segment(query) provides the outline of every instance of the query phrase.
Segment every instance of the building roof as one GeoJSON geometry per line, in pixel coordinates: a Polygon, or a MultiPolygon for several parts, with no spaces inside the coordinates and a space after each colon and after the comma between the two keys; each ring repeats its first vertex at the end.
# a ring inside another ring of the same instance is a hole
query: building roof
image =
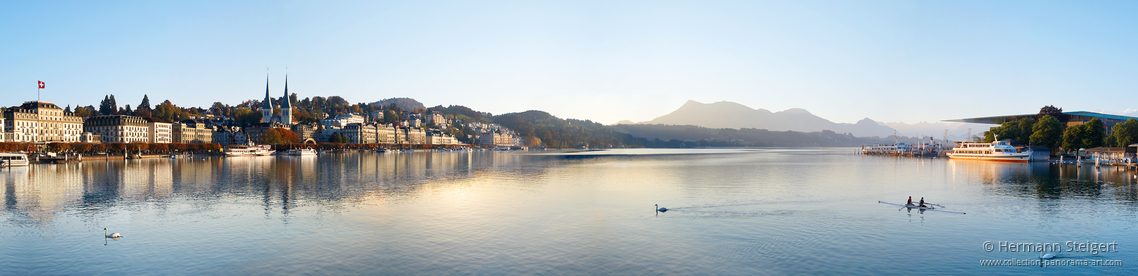
{"type": "Polygon", "coordinates": [[[22,104],[20,108],[31,110],[31,109],[44,108],[58,109],[62,109],[53,103],[45,101],[29,101],[22,104]]]}
{"type": "MultiPolygon", "coordinates": [[[[1016,121],[1025,118],[1036,118],[1037,114],[1022,114],[1020,115],[1007,115],[1001,116],[981,117],[957,119],[942,120],[948,122],[976,123],[983,124],[1001,124],[1005,122],[1016,121]]],[[[1126,116],[1100,113],[1083,111],[1074,111],[1072,112],[1062,112],[1062,114],[1072,116],[1078,116],[1093,117],[1107,119],[1119,120],[1138,119],[1138,118],[1126,116]]]]}
{"type": "Polygon", "coordinates": [[[161,123],[170,123],[155,117],[146,117],[144,119],[150,122],[161,123]]]}

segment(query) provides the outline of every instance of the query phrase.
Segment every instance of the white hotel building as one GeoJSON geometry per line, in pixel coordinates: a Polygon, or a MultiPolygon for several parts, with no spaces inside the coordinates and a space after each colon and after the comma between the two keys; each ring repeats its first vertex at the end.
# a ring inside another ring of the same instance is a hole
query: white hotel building
{"type": "Polygon", "coordinates": [[[79,138],[83,131],[83,119],[65,111],[52,103],[44,101],[29,101],[17,107],[8,108],[3,111],[3,121],[0,125],[4,131],[2,137],[9,142],[79,142],[79,138]]]}
{"type": "MultiPolygon", "coordinates": [[[[127,143],[136,142],[149,143],[150,123],[145,119],[140,117],[124,115],[105,115],[88,118],[84,124],[84,129],[88,132],[102,136],[102,142],[107,143],[127,143]]],[[[167,135],[169,133],[167,123],[167,135]]],[[[166,140],[169,141],[168,135],[166,140]]]]}

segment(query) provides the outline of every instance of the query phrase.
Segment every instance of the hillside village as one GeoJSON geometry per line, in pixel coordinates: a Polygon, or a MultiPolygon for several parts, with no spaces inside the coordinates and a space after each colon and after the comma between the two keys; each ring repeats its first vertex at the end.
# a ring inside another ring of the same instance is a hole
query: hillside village
{"type": "Polygon", "coordinates": [[[128,106],[119,108],[112,94],[105,97],[97,111],[93,106],[70,108],[62,108],[49,101],[28,101],[19,106],[0,109],[4,120],[0,120],[0,142],[19,143],[88,143],[111,144],[119,143],[174,144],[217,144],[221,145],[254,143],[261,144],[318,143],[368,144],[380,147],[454,147],[458,146],[509,147],[520,146],[523,141],[510,129],[461,114],[445,114],[443,108],[401,107],[396,104],[384,105],[384,101],[368,104],[349,105],[339,97],[305,99],[298,102],[296,94],[289,94],[286,79],[283,97],[271,98],[268,84],[262,101],[248,101],[233,107],[216,102],[210,109],[194,108],[180,108],[167,101],[152,108],[147,95],[135,110],[128,106]]]}

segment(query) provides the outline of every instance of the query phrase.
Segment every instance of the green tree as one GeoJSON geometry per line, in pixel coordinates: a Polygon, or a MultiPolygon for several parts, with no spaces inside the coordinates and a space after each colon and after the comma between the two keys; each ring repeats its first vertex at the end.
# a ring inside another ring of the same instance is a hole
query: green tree
{"type": "Polygon", "coordinates": [[[1000,139],[1011,139],[1020,140],[1020,132],[1019,127],[1017,121],[1010,121],[1002,123],[1000,127],[993,128],[993,135],[994,133],[993,141],[1000,139]]]}
{"type": "Polygon", "coordinates": [[[995,141],[995,136],[994,136],[997,131],[999,131],[998,127],[996,127],[991,130],[983,132],[984,138],[983,142],[988,143],[990,143],[994,141],[995,141]]]}
{"type": "Polygon", "coordinates": [[[339,132],[336,132],[332,134],[329,139],[329,142],[334,143],[345,143],[345,142],[342,136],[339,132]]]}
{"type": "Polygon", "coordinates": [[[1082,144],[1087,148],[1101,147],[1104,146],[1106,134],[1105,133],[1105,125],[1099,118],[1094,118],[1082,125],[1085,126],[1083,130],[1084,134],[1082,144]]]}
{"type": "Polygon", "coordinates": [[[1132,118],[1117,124],[1112,128],[1113,132],[1112,137],[1115,142],[1114,145],[1118,147],[1125,147],[1138,142],[1138,120],[1132,118]]]}
{"type": "Polygon", "coordinates": [[[400,119],[398,115],[394,110],[389,109],[384,111],[384,115],[383,122],[389,124],[394,123],[400,121],[400,119]]]}
{"type": "MultiPolygon", "coordinates": [[[[1023,143],[1030,144],[1034,144],[1034,141],[1031,140],[1034,133],[1034,127],[1037,121],[1033,118],[1024,118],[1017,121],[1018,130],[1015,137],[1008,137],[1017,140],[1023,143]]],[[[1063,133],[1059,133],[1059,137],[1063,133]]]]}
{"type": "Polygon", "coordinates": [[[1063,136],[1062,148],[1068,151],[1075,150],[1087,147],[1084,142],[1086,139],[1086,125],[1075,125],[1067,128],[1064,133],[1063,136]]]}
{"type": "Polygon", "coordinates": [[[144,97],[141,103],[139,104],[138,109],[141,110],[145,109],[146,110],[151,110],[152,108],[149,100],[147,95],[145,94],[144,93],[144,97]]]}
{"type": "Polygon", "coordinates": [[[1044,115],[1038,122],[1034,124],[1033,133],[1030,137],[1031,144],[1035,145],[1046,146],[1053,149],[1058,147],[1064,133],[1064,128],[1062,123],[1057,119],[1049,115],[1044,115]]]}
{"type": "Polygon", "coordinates": [[[266,130],[262,133],[260,137],[261,139],[260,144],[279,144],[283,142],[282,134],[275,128],[271,128],[266,130]]]}

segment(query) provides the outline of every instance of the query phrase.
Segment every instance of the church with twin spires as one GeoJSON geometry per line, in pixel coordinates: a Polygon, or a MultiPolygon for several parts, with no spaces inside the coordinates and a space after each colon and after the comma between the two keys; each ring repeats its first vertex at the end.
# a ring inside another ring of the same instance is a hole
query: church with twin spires
{"type": "Polygon", "coordinates": [[[289,126],[295,124],[292,115],[291,100],[288,92],[287,81],[287,77],[286,75],[283,101],[279,104],[280,114],[274,114],[274,106],[269,93],[269,81],[267,76],[266,79],[266,91],[261,110],[262,114],[262,123],[270,124],[277,123],[289,126]]]}

